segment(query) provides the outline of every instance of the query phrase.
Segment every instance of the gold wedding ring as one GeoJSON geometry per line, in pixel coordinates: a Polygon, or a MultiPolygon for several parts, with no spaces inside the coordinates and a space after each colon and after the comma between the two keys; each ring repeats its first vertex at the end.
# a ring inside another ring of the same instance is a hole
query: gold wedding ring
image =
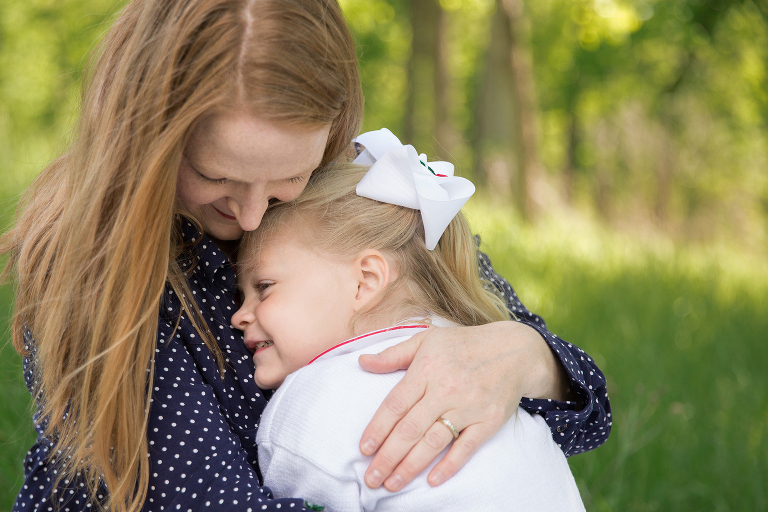
{"type": "Polygon", "coordinates": [[[442,417],[441,417],[436,421],[440,422],[448,428],[451,432],[455,441],[459,436],[459,432],[455,426],[448,420],[442,417]]]}

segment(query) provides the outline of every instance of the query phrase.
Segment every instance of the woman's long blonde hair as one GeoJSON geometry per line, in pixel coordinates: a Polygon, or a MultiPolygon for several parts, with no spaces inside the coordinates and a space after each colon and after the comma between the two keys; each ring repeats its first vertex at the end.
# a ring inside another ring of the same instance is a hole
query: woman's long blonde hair
{"type": "Polygon", "coordinates": [[[77,133],[67,151],[42,172],[28,190],[19,207],[14,227],[0,239],[0,254],[11,255],[2,275],[18,281],[12,334],[17,351],[28,356],[33,350],[34,392],[55,455],[59,478],[69,478],[81,471],[94,495],[100,479],[110,492],[109,501],[100,504],[111,510],[139,510],[146,497],[150,475],[146,431],[152,386],[159,306],[167,282],[179,297],[191,298],[182,305],[215,355],[219,353],[176,261],[182,250],[174,199],[178,169],[186,138],[200,117],[215,110],[240,109],[270,121],[305,126],[333,125],[323,161],[328,164],[346,151],[361,122],[362,96],[354,47],[336,0],[134,0],[122,11],[90,61],[77,133]],[[32,348],[24,345],[24,329],[29,328],[35,340],[32,348]]]}
{"type": "Polygon", "coordinates": [[[455,216],[432,252],[426,248],[423,225],[419,211],[358,196],[354,190],[369,168],[360,165],[339,163],[312,177],[304,192],[295,200],[273,206],[266,213],[259,228],[245,235],[241,243],[239,271],[245,271],[258,261],[260,249],[286,230],[294,230],[308,246],[337,261],[354,261],[364,250],[373,249],[380,251],[390,259],[397,272],[398,278],[387,287],[377,300],[352,318],[353,325],[363,315],[394,321],[435,314],[465,326],[479,325],[509,319],[509,313],[494,286],[479,277],[477,249],[469,225],[461,212],[455,216]]]}

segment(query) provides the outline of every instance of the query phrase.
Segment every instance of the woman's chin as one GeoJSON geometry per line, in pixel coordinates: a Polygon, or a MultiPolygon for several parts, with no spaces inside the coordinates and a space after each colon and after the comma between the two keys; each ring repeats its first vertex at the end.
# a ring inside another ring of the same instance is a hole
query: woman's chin
{"type": "Polygon", "coordinates": [[[207,222],[203,222],[203,228],[206,235],[215,240],[224,241],[236,241],[243,237],[244,232],[237,222],[233,223],[207,220],[207,222]]]}

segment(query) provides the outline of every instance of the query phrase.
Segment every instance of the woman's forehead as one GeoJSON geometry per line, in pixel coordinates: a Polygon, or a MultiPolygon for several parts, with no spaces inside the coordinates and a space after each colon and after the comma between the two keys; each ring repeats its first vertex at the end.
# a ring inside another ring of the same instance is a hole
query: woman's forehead
{"type": "Polygon", "coordinates": [[[230,112],[218,112],[204,117],[196,126],[191,134],[186,150],[187,155],[208,167],[206,171],[220,173],[225,177],[238,181],[252,181],[257,178],[264,179],[282,179],[314,170],[322,160],[331,125],[308,127],[281,124],[244,113],[230,112]],[[237,175],[228,176],[229,172],[237,175]]]}

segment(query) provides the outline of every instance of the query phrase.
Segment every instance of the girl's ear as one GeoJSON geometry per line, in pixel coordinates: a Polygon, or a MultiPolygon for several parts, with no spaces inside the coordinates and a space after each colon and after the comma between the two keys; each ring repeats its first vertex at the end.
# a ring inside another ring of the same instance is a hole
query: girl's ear
{"type": "Polygon", "coordinates": [[[374,250],[365,250],[355,261],[355,269],[357,277],[357,291],[354,308],[356,312],[361,309],[380,293],[396,277],[388,261],[381,252],[374,250]]]}

